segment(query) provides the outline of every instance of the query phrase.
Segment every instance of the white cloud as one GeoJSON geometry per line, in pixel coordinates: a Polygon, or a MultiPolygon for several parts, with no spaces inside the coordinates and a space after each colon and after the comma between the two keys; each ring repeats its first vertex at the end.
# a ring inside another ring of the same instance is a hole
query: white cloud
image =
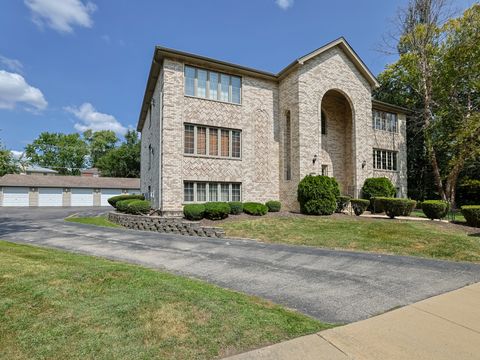
{"type": "Polygon", "coordinates": [[[69,33],[73,32],[73,26],[79,26],[89,28],[93,27],[93,22],[91,15],[97,8],[95,4],[88,1],[85,3],[80,0],[24,0],[25,5],[32,11],[32,20],[41,27],[46,25],[55,30],[62,33],[69,33]]]}
{"type": "Polygon", "coordinates": [[[293,6],[294,0],[276,0],[276,3],[281,9],[286,10],[290,7],[293,6]]]}
{"type": "Polygon", "coordinates": [[[7,68],[8,70],[13,71],[17,73],[22,73],[23,71],[23,64],[18,60],[9,58],[4,56],[0,54],[0,64],[1,64],[7,68]]]}
{"type": "Polygon", "coordinates": [[[24,77],[18,74],[0,70],[0,109],[14,109],[17,103],[23,103],[28,105],[27,110],[33,110],[35,111],[44,110],[48,104],[40,90],[30,85],[25,81],[24,77]]]}
{"type": "Polygon", "coordinates": [[[94,131],[105,130],[111,130],[118,134],[125,134],[127,130],[113,115],[98,112],[91,103],[84,103],[78,107],[66,107],[65,110],[73,114],[80,122],[74,124],[75,129],[79,131],[83,132],[89,129],[94,131]]]}

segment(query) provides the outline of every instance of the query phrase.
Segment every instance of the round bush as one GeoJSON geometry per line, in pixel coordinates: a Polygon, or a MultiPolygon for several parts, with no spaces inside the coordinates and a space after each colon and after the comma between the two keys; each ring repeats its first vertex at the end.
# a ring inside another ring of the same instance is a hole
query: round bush
{"type": "Polygon", "coordinates": [[[273,201],[269,201],[265,204],[267,207],[269,212],[279,212],[281,208],[281,202],[279,201],[275,201],[271,200],[273,201]]]}
{"type": "Polygon", "coordinates": [[[462,182],[458,187],[457,194],[457,203],[462,206],[465,205],[471,205],[480,204],[480,180],[474,179],[467,179],[462,182]]]}
{"type": "Polygon", "coordinates": [[[230,208],[230,214],[235,215],[241,214],[243,211],[243,206],[242,202],[229,202],[228,204],[230,208]]]}
{"type": "Polygon", "coordinates": [[[426,200],[422,202],[422,210],[425,215],[431,220],[444,218],[447,214],[449,209],[449,207],[448,203],[442,200],[426,200]]]}
{"type": "Polygon", "coordinates": [[[268,209],[266,205],[260,203],[252,202],[247,202],[243,204],[243,211],[248,214],[252,215],[259,216],[265,215],[268,211],[268,209]]]}
{"type": "Polygon", "coordinates": [[[207,219],[214,220],[220,220],[226,218],[230,212],[230,206],[225,202],[210,202],[205,204],[205,210],[204,215],[207,219]]]}
{"type": "Polygon", "coordinates": [[[350,196],[342,196],[342,195],[337,198],[337,205],[336,212],[338,213],[342,213],[347,207],[350,202],[351,198],[350,196]]]}
{"type": "Polygon", "coordinates": [[[135,201],[138,199],[124,199],[126,200],[121,200],[116,202],[116,210],[123,213],[126,213],[128,208],[129,203],[133,201],[135,201]]]}
{"type": "Polygon", "coordinates": [[[130,214],[134,214],[138,215],[150,213],[149,212],[151,208],[151,204],[150,201],[144,200],[139,200],[131,199],[133,200],[129,200],[127,205],[126,212],[130,214]]]}
{"type": "Polygon", "coordinates": [[[362,198],[369,200],[372,197],[386,197],[390,198],[394,196],[396,192],[395,188],[391,181],[387,178],[383,177],[377,178],[367,178],[364,183],[362,189],[362,198]]]}
{"type": "Polygon", "coordinates": [[[416,205],[416,201],[408,199],[400,198],[385,198],[383,201],[384,208],[386,215],[392,218],[399,216],[405,216],[409,213],[409,209],[413,209],[416,205]]]}
{"type": "Polygon", "coordinates": [[[187,204],[189,205],[184,205],[183,210],[184,215],[186,219],[196,221],[196,220],[200,220],[204,218],[205,206],[204,204],[187,204]]]}
{"type": "Polygon", "coordinates": [[[474,227],[480,227],[480,205],[466,205],[461,207],[461,211],[465,218],[467,223],[467,225],[474,227]]]}
{"type": "Polygon", "coordinates": [[[299,183],[297,191],[297,198],[300,204],[301,213],[315,215],[331,215],[337,209],[337,198],[340,197],[340,192],[338,184],[336,180],[327,176],[323,176],[319,175],[315,176],[311,175],[307,175],[299,183]],[[314,200],[322,200],[320,201],[311,202],[314,200]]]}
{"type": "Polygon", "coordinates": [[[114,196],[110,198],[107,200],[110,205],[116,208],[116,203],[120,201],[127,200],[133,200],[131,199],[140,200],[145,200],[145,199],[144,195],[140,194],[126,194],[124,195],[120,195],[114,196]]]}
{"type": "Polygon", "coordinates": [[[355,214],[355,215],[359,216],[364,213],[364,212],[368,207],[370,203],[369,200],[363,199],[351,199],[350,202],[355,214]]]}
{"type": "Polygon", "coordinates": [[[303,206],[302,213],[310,215],[330,215],[334,213],[336,209],[336,203],[333,197],[331,198],[326,198],[315,200],[310,200],[306,202],[303,206]]]}

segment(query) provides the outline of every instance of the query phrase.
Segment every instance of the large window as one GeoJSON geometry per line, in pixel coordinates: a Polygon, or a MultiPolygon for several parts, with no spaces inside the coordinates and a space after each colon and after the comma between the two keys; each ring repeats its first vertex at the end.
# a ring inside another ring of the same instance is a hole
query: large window
{"type": "Polygon", "coordinates": [[[184,154],[207,156],[234,158],[241,158],[241,131],[237,130],[200,126],[199,125],[185,124],[184,131],[184,154]]]}
{"type": "Polygon", "coordinates": [[[397,171],[397,159],[398,153],[395,151],[384,150],[378,149],[373,149],[373,168],[380,170],[388,170],[397,171]]]}
{"type": "Polygon", "coordinates": [[[197,68],[189,66],[185,66],[185,95],[216,100],[238,104],[241,104],[242,88],[242,79],[239,77],[207,70],[197,68]]]}
{"type": "Polygon", "coordinates": [[[372,127],[377,130],[382,130],[392,132],[398,132],[398,121],[397,114],[377,110],[373,110],[372,127]]]}
{"type": "Polygon", "coordinates": [[[203,202],[222,201],[226,202],[233,201],[241,201],[241,183],[228,183],[206,182],[194,182],[188,181],[184,183],[184,202],[203,202]]]}

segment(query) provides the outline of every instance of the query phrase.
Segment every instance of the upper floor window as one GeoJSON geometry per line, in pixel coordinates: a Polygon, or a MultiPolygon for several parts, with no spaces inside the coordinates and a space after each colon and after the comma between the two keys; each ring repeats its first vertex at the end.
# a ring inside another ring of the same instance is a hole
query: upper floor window
{"type": "Polygon", "coordinates": [[[397,171],[397,152],[395,151],[384,150],[378,149],[373,149],[373,168],[380,170],[390,170],[397,171]]]}
{"type": "Polygon", "coordinates": [[[190,124],[185,124],[184,129],[184,152],[185,154],[221,157],[241,158],[241,131],[239,130],[209,127],[190,124]]]}
{"type": "Polygon", "coordinates": [[[398,121],[397,114],[393,113],[385,112],[386,111],[373,110],[372,125],[373,129],[386,131],[393,132],[398,132],[398,121]]]}
{"type": "Polygon", "coordinates": [[[240,77],[230,75],[211,71],[197,68],[189,66],[185,66],[184,74],[185,76],[185,95],[192,96],[214,100],[218,100],[231,103],[240,104],[241,102],[242,81],[240,77]]]}

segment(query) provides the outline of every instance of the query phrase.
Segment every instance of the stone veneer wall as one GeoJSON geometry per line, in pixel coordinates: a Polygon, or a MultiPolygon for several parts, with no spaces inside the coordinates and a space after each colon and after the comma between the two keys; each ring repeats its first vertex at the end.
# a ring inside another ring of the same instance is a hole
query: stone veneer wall
{"type": "Polygon", "coordinates": [[[115,212],[110,212],[108,215],[108,220],[128,228],[138,230],[153,231],[163,233],[169,233],[193,236],[208,237],[214,237],[219,238],[224,237],[224,231],[222,228],[202,226],[196,222],[192,222],[179,218],[168,218],[156,216],[147,216],[126,214],[115,212]]]}
{"type": "MultiPolygon", "coordinates": [[[[184,96],[184,63],[166,58],[163,63],[164,75],[163,149],[162,168],[163,203],[160,212],[165,213],[181,213],[183,202],[183,182],[188,181],[236,182],[242,183],[242,201],[256,201],[263,202],[279,199],[278,141],[279,131],[277,111],[278,107],[278,88],[276,82],[264,80],[242,75],[242,105],[184,96]],[[238,129],[242,131],[242,148],[241,159],[228,159],[215,157],[183,155],[184,123],[189,123],[208,126],[238,129]]],[[[229,72],[235,76],[235,72],[229,72]]]]}

